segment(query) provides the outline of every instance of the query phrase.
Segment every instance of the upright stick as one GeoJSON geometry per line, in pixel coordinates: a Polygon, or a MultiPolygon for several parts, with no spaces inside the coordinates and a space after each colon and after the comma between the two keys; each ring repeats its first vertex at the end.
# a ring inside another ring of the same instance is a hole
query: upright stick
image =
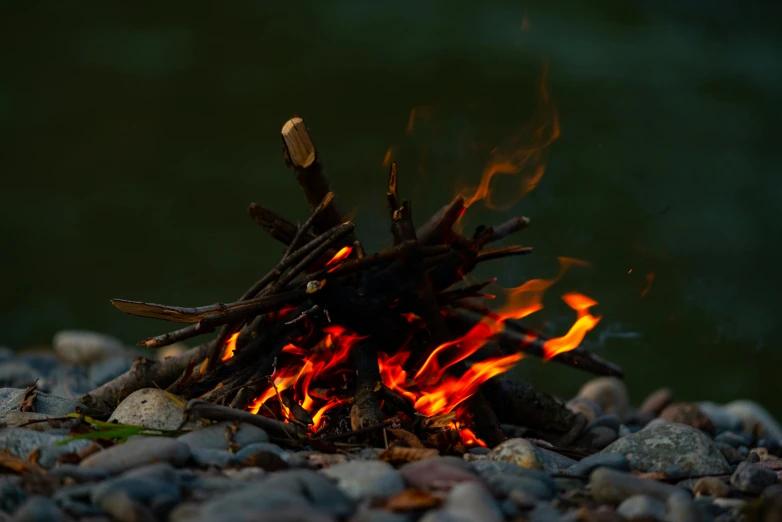
{"type": "MultiPolygon", "coordinates": [[[[329,192],[332,192],[331,185],[305,123],[301,117],[294,117],[285,123],[282,128],[281,133],[286,158],[295,171],[296,179],[303,191],[312,213],[329,192]]],[[[342,215],[337,206],[336,202],[333,198],[316,219],[314,228],[321,233],[343,222],[342,215]]],[[[348,242],[354,241],[356,237],[348,237],[348,242]]]]}

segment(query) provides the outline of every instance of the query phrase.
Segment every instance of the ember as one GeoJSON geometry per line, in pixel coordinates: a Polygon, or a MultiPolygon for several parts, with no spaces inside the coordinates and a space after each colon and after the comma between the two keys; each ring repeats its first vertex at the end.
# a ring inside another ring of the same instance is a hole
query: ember
{"type": "MultiPolygon", "coordinates": [[[[529,354],[605,375],[619,375],[622,371],[578,346],[600,319],[589,312],[598,303],[576,292],[562,296],[578,317],[563,337],[547,339],[517,322],[543,308],[542,296],[571,266],[585,263],[561,257],[559,274],[551,279],[533,279],[514,289],[496,289],[506,300],[498,310],[489,310],[483,303],[496,297],[482,291],[495,280],[458,287],[477,264],[494,259],[531,253],[531,248],[516,246],[489,249],[485,247],[527,227],[530,219],[520,216],[496,227],[481,227],[470,237],[461,234],[461,219],[468,207],[480,199],[491,205],[489,185],[494,174],[518,174],[532,169],[532,177],[524,181],[522,192],[531,190],[543,174],[542,151],[559,135],[555,116],[552,125],[536,128],[534,144],[513,154],[495,151],[475,194],[457,197],[416,230],[413,224],[411,203],[399,199],[397,165],[391,162],[387,196],[394,246],[379,253],[365,254],[351,222],[344,222],[304,121],[296,117],[285,124],[282,132],[286,155],[312,209],[311,217],[299,227],[255,203],[250,206],[251,217],[287,248],[279,264],[233,303],[191,308],[175,307],[115,299],[111,302],[126,313],[194,324],[178,331],[141,341],[142,346],[159,347],[220,327],[217,339],[209,344],[202,360],[194,361],[168,389],[191,399],[230,406],[256,415],[270,431],[303,438],[352,436],[397,423],[438,447],[496,446],[503,438],[498,424],[526,411],[512,406],[514,398],[493,380],[529,354]]],[[[554,430],[553,440],[580,431],[576,415],[545,395],[534,395],[543,409],[540,429],[554,430]]]]}

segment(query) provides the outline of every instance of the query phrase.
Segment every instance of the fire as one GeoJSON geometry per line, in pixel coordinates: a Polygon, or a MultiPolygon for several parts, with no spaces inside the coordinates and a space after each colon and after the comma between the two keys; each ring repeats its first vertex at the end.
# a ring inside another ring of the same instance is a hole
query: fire
{"type": "Polygon", "coordinates": [[[348,246],[344,246],[327,262],[325,266],[330,267],[329,272],[335,270],[351,253],[354,247],[348,246]]]}
{"type": "Polygon", "coordinates": [[[568,332],[568,333],[561,337],[551,339],[545,342],[543,349],[545,359],[549,359],[560,353],[566,352],[575,348],[580,344],[587,332],[593,328],[600,321],[601,317],[595,317],[590,314],[588,309],[598,304],[597,302],[583,295],[576,293],[569,293],[562,296],[564,301],[573,309],[577,311],[578,315],[577,319],[568,332]]]}
{"type": "Polygon", "coordinates": [[[472,191],[464,191],[465,207],[483,199],[486,206],[493,209],[506,209],[515,204],[515,200],[505,205],[499,205],[494,202],[491,186],[493,178],[497,175],[514,176],[521,175],[517,199],[535,189],[546,170],[545,150],[561,136],[557,112],[551,103],[547,85],[548,68],[546,64],[541,75],[540,90],[540,105],[535,118],[540,121],[533,125],[531,132],[531,143],[524,145],[518,145],[519,138],[513,138],[507,146],[494,148],[482,173],[481,180],[477,188],[472,191]]]}
{"type": "MultiPolygon", "coordinates": [[[[316,400],[310,394],[310,388],[313,382],[322,376],[326,377],[334,375],[339,367],[346,363],[352,347],[358,342],[366,338],[348,332],[344,327],[337,325],[330,325],[322,328],[323,336],[313,348],[308,350],[293,344],[286,344],[281,351],[300,359],[298,363],[287,366],[274,378],[274,386],[269,386],[247,409],[257,414],[265,402],[288,389],[293,389],[295,399],[307,411],[313,411],[316,400]]],[[[318,429],[323,419],[323,415],[329,410],[346,402],[335,398],[322,405],[312,417],[314,429],[318,429]]],[[[290,417],[290,413],[283,405],[283,413],[290,417]]]]}
{"type": "Polygon", "coordinates": [[[234,354],[236,348],[237,340],[239,336],[239,332],[235,332],[226,342],[221,360],[226,361],[232,358],[234,354]]]}

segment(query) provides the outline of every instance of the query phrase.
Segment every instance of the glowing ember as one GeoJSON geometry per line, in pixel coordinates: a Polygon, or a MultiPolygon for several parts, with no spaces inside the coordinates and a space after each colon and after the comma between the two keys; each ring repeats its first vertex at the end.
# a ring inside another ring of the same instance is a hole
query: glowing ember
{"type": "Polygon", "coordinates": [[[225,346],[221,360],[226,361],[232,358],[234,354],[236,347],[237,340],[239,336],[239,332],[236,332],[226,341],[225,346]]]}

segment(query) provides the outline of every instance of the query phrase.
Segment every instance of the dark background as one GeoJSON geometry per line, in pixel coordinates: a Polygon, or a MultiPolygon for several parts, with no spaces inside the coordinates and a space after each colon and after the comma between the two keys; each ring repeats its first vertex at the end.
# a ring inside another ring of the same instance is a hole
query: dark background
{"type": "MultiPolygon", "coordinates": [[[[477,184],[491,150],[530,138],[525,129],[540,105],[540,77],[547,62],[550,97],[559,112],[562,135],[547,151],[548,167],[538,187],[507,211],[491,211],[476,203],[466,218],[468,228],[524,213],[535,223],[520,239],[537,250],[532,256],[501,261],[483,269],[506,287],[557,273],[557,255],[589,260],[591,267],[575,269],[547,294],[545,310],[531,317],[528,323],[562,335],[575,317],[558,296],[573,289],[597,299],[603,320],[587,337],[587,346],[624,367],[634,400],[661,385],[672,386],[683,400],[755,398],[779,416],[780,328],[778,319],[782,182],[778,137],[782,67],[778,9],[752,2],[643,1],[553,2],[357,1],[267,3],[261,2],[121,4],[104,2],[3,2],[0,8],[0,195],[1,253],[0,342],[16,349],[48,343],[59,328],[87,328],[113,334],[130,344],[176,325],[125,316],[107,303],[112,296],[188,306],[232,300],[278,259],[282,248],[247,219],[246,206],[254,200],[297,221],[307,217],[306,204],[281,158],[280,126],[295,113],[306,118],[344,208],[350,211],[369,251],[388,245],[383,158],[390,145],[399,164],[403,195],[414,199],[416,216],[426,217],[466,185],[477,184]],[[415,106],[419,117],[408,134],[408,117],[415,106]],[[650,272],[655,276],[645,296],[641,296],[650,272]]],[[[589,376],[563,367],[526,360],[516,372],[543,389],[570,397],[589,376]]],[[[501,198],[516,191],[510,177],[497,182],[501,198]]]]}

